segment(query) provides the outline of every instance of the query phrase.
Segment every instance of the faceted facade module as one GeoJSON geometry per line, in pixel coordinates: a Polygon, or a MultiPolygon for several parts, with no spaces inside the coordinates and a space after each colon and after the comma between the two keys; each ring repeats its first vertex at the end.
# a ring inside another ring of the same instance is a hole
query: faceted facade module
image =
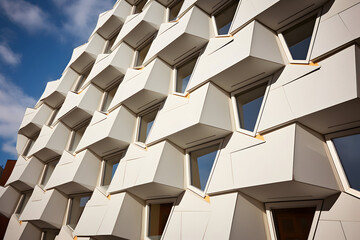
{"type": "Polygon", "coordinates": [[[0,214],[9,219],[4,239],[79,240],[127,239],[160,240],[236,239],[253,240],[309,239],[322,240],[360,239],[360,70],[360,0],[268,0],[118,0],[112,9],[99,15],[98,22],[87,43],[75,49],[69,63],[59,79],[48,83],[43,94],[34,107],[27,109],[18,133],[17,144],[18,160],[5,186],[0,188],[0,214]]]}

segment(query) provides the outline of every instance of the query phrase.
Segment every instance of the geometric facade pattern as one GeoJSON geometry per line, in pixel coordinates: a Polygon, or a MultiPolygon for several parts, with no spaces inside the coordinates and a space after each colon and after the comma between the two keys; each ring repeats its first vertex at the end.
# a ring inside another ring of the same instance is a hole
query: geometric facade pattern
{"type": "Polygon", "coordinates": [[[5,186],[0,188],[0,214],[10,219],[4,239],[80,240],[125,239],[312,239],[321,240],[358,239],[360,235],[360,43],[360,1],[332,0],[271,0],[267,1],[253,0],[232,1],[212,0],[118,0],[112,9],[100,14],[97,25],[87,43],[74,49],[71,59],[60,79],[48,83],[43,94],[35,106],[27,109],[19,130],[17,143],[18,161],[5,186]]]}

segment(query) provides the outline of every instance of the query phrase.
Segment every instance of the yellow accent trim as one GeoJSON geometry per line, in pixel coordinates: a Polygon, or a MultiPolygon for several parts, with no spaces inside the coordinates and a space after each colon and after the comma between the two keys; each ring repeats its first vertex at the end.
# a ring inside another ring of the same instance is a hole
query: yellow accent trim
{"type": "Polygon", "coordinates": [[[73,236],[75,237],[72,239],[77,240],[77,236],[73,236]]]}
{"type": "Polygon", "coordinates": [[[307,64],[305,63],[289,63],[292,65],[298,65],[313,66],[318,66],[320,65],[311,61],[307,64]]]}
{"type": "Polygon", "coordinates": [[[20,220],[19,223],[21,225],[23,221],[20,220]]]}
{"type": "Polygon", "coordinates": [[[106,197],[110,200],[111,199],[111,195],[110,194],[106,197]]]}
{"type": "Polygon", "coordinates": [[[264,137],[262,135],[258,134],[258,136],[257,134],[255,138],[260,140],[265,141],[264,137]]]}
{"type": "Polygon", "coordinates": [[[210,196],[206,195],[204,198],[205,201],[209,203],[210,203],[210,196]]]}
{"type": "Polygon", "coordinates": [[[188,93],[185,95],[186,96],[184,97],[189,99],[190,97],[190,93],[188,93]]]}

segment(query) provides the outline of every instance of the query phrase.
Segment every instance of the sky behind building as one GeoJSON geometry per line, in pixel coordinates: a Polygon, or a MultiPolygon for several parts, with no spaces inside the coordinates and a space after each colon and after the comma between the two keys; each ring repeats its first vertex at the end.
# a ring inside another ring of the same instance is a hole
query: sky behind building
{"type": "Polygon", "coordinates": [[[0,0],[0,165],[5,165],[6,159],[17,159],[16,147],[17,132],[23,117],[26,107],[33,107],[43,92],[48,81],[59,79],[67,64],[74,48],[85,43],[95,27],[98,16],[101,12],[111,9],[116,0],[0,0]]]}

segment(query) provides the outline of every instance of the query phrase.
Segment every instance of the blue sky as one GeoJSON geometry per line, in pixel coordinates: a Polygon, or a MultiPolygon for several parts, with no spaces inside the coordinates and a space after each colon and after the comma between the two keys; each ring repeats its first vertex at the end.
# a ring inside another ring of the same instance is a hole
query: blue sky
{"type": "Polygon", "coordinates": [[[86,42],[96,24],[98,16],[101,12],[111,9],[116,0],[0,0],[0,165],[5,165],[6,159],[18,159],[15,148],[18,129],[22,120],[26,107],[33,107],[43,92],[48,81],[59,79],[72,54],[74,48],[86,42]]]}

